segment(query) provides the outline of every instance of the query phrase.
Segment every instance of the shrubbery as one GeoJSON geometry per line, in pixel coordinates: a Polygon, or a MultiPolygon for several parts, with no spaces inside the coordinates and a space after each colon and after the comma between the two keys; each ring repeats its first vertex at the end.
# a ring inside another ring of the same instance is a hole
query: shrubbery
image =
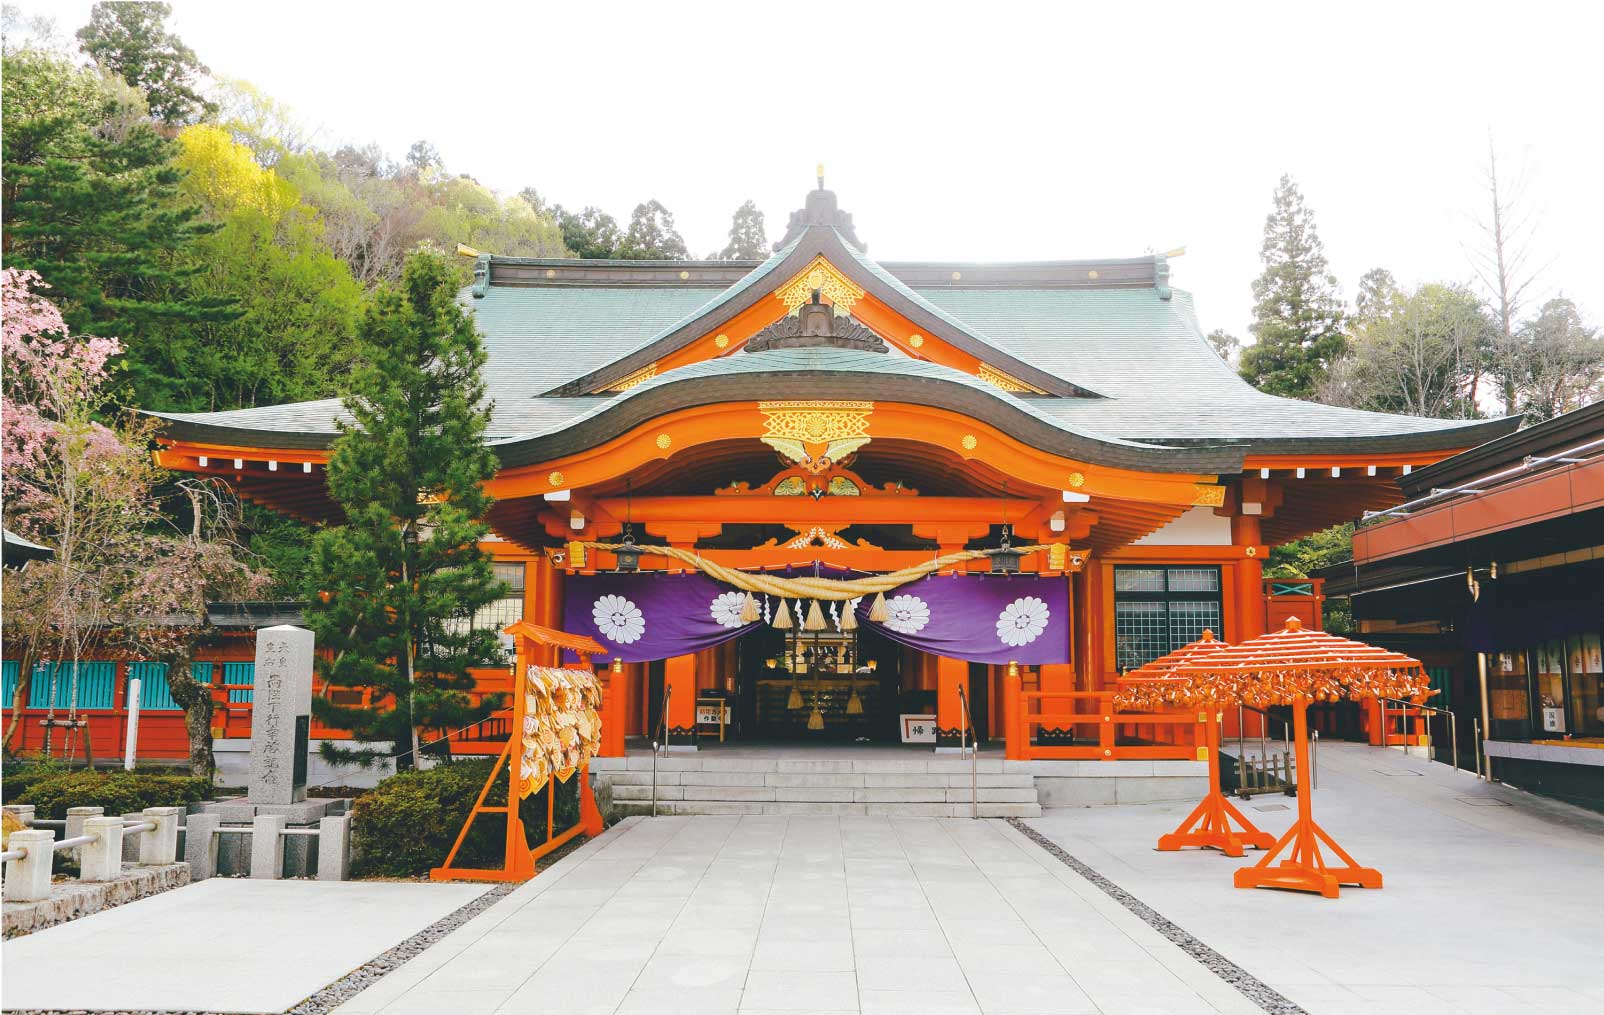
{"type": "MultiPolygon", "coordinates": [[[[447,762],[427,770],[414,770],[394,775],[354,800],[352,821],[353,875],[359,877],[419,877],[443,863],[493,765],[492,759],[447,762]]],[[[501,815],[489,814],[478,818],[453,865],[465,867],[492,867],[501,865],[505,826],[501,815]]],[[[546,789],[523,800],[519,807],[532,846],[546,840],[546,789]]],[[[578,821],[578,773],[564,784],[557,785],[555,826],[559,832],[578,821]]],[[[487,797],[486,805],[505,805],[507,778],[503,770],[487,797]]]]}
{"type": "Polygon", "coordinates": [[[63,819],[69,806],[101,806],[109,816],[138,812],[147,807],[178,806],[207,799],[212,793],[208,780],[168,772],[67,770],[56,764],[45,764],[9,766],[4,778],[4,798],[7,803],[34,804],[38,818],[63,819]]]}

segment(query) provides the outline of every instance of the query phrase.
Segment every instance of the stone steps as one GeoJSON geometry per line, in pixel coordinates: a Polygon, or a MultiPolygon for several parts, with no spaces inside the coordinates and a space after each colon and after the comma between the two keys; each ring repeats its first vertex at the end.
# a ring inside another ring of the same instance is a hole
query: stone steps
{"type": "MultiPolygon", "coordinates": [[[[971,778],[983,817],[1034,817],[1040,814],[1034,775],[1028,771],[1005,771],[1000,759],[980,760],[972,776],[970,760],[953,758],[861,760],[800,760],[779,758],[671,757],[658,758],[655,788],[659,814],[860,814],[951,817],[971,814],[971,778]]],[[[593,760],[593,779],[609,787],[614,812],[621,815],[650,813],[652,794],[651,756],[635,756],[593,760]]]]}

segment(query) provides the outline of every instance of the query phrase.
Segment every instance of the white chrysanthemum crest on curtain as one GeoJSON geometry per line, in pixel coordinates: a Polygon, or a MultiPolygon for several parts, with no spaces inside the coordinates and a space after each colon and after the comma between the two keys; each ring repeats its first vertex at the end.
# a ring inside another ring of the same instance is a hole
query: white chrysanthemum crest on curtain
{"type": "Polygon", "coordinates": [[[1000,641],[1011,646],[1023,646],[1036,640],[1046,629],[1050,616],[1050,609],[1042,599],[1032,596],[1015,599],[999,613],[996,623],[996,632],[1000,641]]]}
{"type": "Polygon", "coordinates": [[[621,644],[630,644],[640,639],[645,631],[645,619],[641,611],[631,600],[619,595],[609,594],[598,598],[593,605],[593,620],[599,633],[610,641],[621,644]]]}
{"type": "Polygon", "coordinates": [[[886,602],[887,614],[885,626],[896,632],[904,634],[915,634],[924,628],[930,620],[930,611],[928,606],[921,598],[911,595],[896,595],[886,602]]]}
{"type": "Polygon", "coordinates": [[[745,593],[734,591],[727,591],[715,597],[710,604],[709,611],[713,620],[724,628],[736,628],[742,626],[746,597],[745,593]]]}

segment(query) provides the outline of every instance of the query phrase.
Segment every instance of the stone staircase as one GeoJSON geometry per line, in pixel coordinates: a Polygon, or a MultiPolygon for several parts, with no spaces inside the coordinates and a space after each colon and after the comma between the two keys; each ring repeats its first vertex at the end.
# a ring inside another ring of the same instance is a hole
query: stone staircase
{"type": "MultiPolygon", "coordinates": [[[[657,814],[830,814],[962,817],[971,815],[971,762],[967,759],[930,757],[916,760],[903,757],[814,760],[793,760],[782,757],[727,757],[672,754],[657,761],[657,814]]],[[[978,804],[981,817],[1037,817],[1042,813],[1033,773],[1023,766],[1007,772],[1003,760],[982,758],[977,762],[978,804]]],[[[620,758],[595,758],[590,766],[601,800],[610,799],[614,816],[651,813],[652,757],[646,753],[620,758]]]]}

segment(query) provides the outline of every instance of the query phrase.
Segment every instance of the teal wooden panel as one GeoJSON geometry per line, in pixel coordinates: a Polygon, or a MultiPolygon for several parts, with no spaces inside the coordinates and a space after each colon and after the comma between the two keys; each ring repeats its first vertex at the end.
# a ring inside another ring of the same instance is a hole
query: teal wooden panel
{"type": "MultiPolygon", "coordinates": [[[[79,709],[111,709],[115,695],[116,663],[108,661],[82,661],[77,666],[77,703],[79,709]]],[[[69,706],[72,695],[72,662],[53,663],[56,684],[55,707],[60,710],[69,706]]],[[[49,689],[51,674],[43,665],[36,669],[31,681],[28,708],[49,708],[49,689]]]]}
{"type": "MultiPolygon", "coordinates": [[[[254,662],[224,662],[222,666],[223,670],[223,681],[225,685],[254,685],[254,662]]],[[[229,703],[250,703],[253,698],[253,690],[249,686],[242,690],[232,690],[228,692],[229,703]]]]}
{"type": "Polygon", "coordinates": [[[130,681],[136,677],[141,680],[140,695],[140,707],[142,711],[175,710],[181,708],[171,696],[170,687],[167,677],[168,665],[164,663],[144,661],[145,662],[131,662],[128,667],[128,677],[130,681]]]}
{"type": "Polygon", "coordinates": [[[1447,709],[1452,707],[1452,683],[1451,679],[1452,671],[1451,667],[1426,667],[1425,671],[1429,678],[1431,687],[1439,692],[1427,699],[1427,704],[1440,708],[1447,709]]]}
{"type": "Polygon", "coordinates": [[[18,660],[3,660],[3,686],[0,686],[0,706],[10,708],[18,680],[20,664],[18,660]]]}

